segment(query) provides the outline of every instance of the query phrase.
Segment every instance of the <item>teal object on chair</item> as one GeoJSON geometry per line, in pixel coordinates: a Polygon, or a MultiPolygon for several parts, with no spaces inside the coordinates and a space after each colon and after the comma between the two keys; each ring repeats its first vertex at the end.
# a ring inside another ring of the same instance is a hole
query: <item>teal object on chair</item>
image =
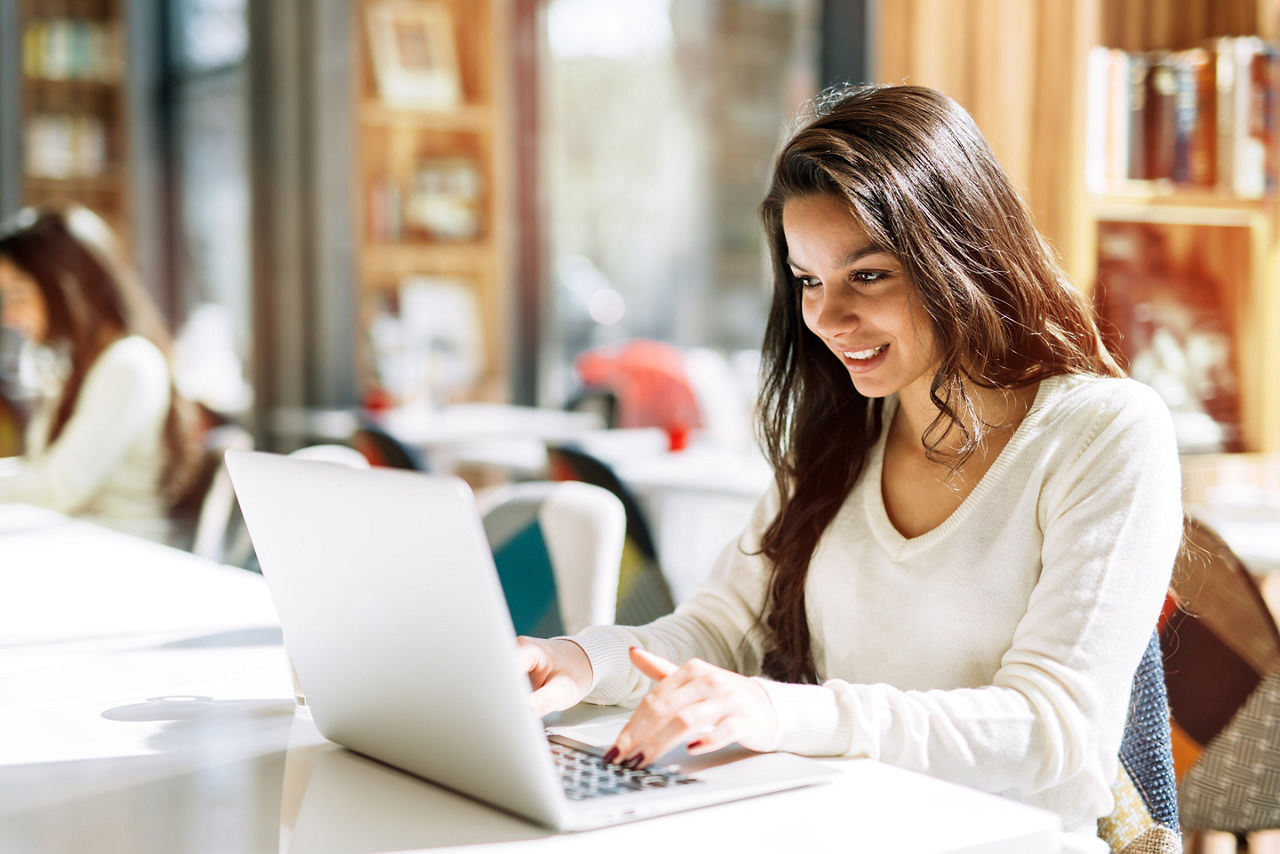
{"type": "Polygon", "coordinates": [[[546,637],[577,632],[588,626],[613,623],[625,529],[625,514],[620,501],[606,490],[583,483],[525,482],[484,491],[477,500],[514,625],[518,633],[546,637]]]}
{"type": "Polygon", "coordinates": [[[550,554],[539,520],[537,506],[513,504],[498,507],[484,516],[484,525],[515,630],[518,634],[539,637],[553,637],[564,633],[564,626],[558,603],[558,592],[550,554]]]}

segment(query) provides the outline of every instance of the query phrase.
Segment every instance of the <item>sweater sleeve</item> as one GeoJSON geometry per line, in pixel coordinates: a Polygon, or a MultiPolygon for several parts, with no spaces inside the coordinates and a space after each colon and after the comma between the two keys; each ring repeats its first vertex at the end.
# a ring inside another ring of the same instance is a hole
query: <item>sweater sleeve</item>
{"type": "Polygon", "coordinates": [[[1155,625],[1180,541],[1182,526],[1178,459],[1171,421],[1161,400],[1147,388],[1125,382],[1130,391],[1104,404],[1079,436],[1073,457],[1042,485],[1037,511],[1043,535],[1041,574],[1011,642],[990,685],[948,690],[900,690],[884,684],[853,684],[835,679],[820,686],[766,683],[779,720],[778,749],[804,753],[865,756],[988,791],[1015,794],[1035,794],[1084,773],[1096,784],[1090,790],[1106,792],[1113,776],[1133,674],[1155,625]]]}
{"type": "Polygon", "coordinates": [[[0,475],[0,502],[22,502],[68,513],[77,512],[92,500],[142,432],[155,424],[169,405],[169,372],[162,353],[145,340],[124,339],[105,350],[86,375],[74,411],[56,440],[37,457],[22,460],[0,475]]]}
{"type": "Polygon", "coordinates": [[[641,627],[601,626],[588,628],[572,639],[585,649],[593,667],[593,688],[586,701],[601,704],[633,704],[641,700],[652,682],[632,666],[627,649],[635,645],[680,664],[696,656],[722,667],[746,674],[758,672],[762,653],[761,633],[756,621],[764,600],[767,571],[759,551],[761,536],[778,511],[777,489],[771,489],[757,504],[743,534],[723,548],[707,581],[672,614],[641,627]]]}

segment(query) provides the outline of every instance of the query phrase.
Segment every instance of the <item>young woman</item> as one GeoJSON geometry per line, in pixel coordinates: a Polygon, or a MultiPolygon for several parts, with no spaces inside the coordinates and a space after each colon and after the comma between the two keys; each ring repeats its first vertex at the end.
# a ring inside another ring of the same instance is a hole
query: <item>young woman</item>
{"type": "Polygon", "coordinates": [[[46,398],[28,420],[24,455],[0,465],[0,502],[22,502],[89,517],[124,530],[158,539],[169,537],[168,507],[187,490],[198,462],[194,422],[175,392],[167,355],[170,340],[153,305],[122,262],[107,224],[83,206],[25,210],[0,229],[0,300],[4,324],[41,348],[46,398]]]}
{"type": "Polygon", "coordinates": [[[870,757],[1054,810],[1063,818],[1067,850],[1105,851],[1095,822],[1113,809],[1111,791],[1134,671],[1153,632],[1181,539],[1178,453],[1168,412],[1151,390],[1125,378],[1105,349],[1086,302],[1071,288],[972,119],[951,99],[927,88],[864,88],[832,97],[784,144],[761,210],[774,270],[773,300],[764,345],[762,432],[777,484],[758,506],[743,537],[723,552],[707,584],[672,615],[643,627],[595,627],[570,640],[520,640],[540,714],[581,701],[640,704],[611,751],[610,759],[643,765],[682,743],[698,754],[736,741],[753,749],[870,757]]]}

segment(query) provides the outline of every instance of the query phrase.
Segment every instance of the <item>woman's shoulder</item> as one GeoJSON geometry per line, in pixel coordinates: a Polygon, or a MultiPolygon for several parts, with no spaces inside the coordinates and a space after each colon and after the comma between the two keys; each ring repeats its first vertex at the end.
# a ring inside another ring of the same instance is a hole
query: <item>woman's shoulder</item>
{"type": "Polygon", "coordinates": [[[135,334],[121,337],[106,347],[94,362],[85,382],[103,382],[112,384],[149,385],[169,385],[169,366],[166,357],[157,345],[144,336],[135,334]]]}
{"type": "Polygon", "coordinates": [[[1176,456],[1176,443],[1171,415],[1165,403],[1153,388],[1130,378],[1081,375],[1060,375],[1041,381],[1049,384],[1038,405],[1042,410],[1038,419],[1044,433],[1055,433],[1062,438],[1063,451],[1075,446],[1077,454],[1099,443],[1133,451],[1136,446],[1147,445],[1146,452],[1166,447],[1176,456]]]}
{"type": "Polygon", "coordinates": [[[1128,377],[1110,377],[1075,374],[1066,374],[1047,378],[1041,382],[1048,385],[1047,393],[1041,395],[1045,412],[1053,422],[1061,423],[1065,419],[1073,423],[1113,421],[1117,418],[1170,421],[1166,404],[1151,387],[1128,377]]]}
{"type": "Polygon", "coordinates": [[[164,354],[154,342],[142,335],[133,334],[121,337],[104,348],[95,363],[95,367],[101,365],[133,366],[148,369],[160,367],[167,371],[168,362],[164,354]]]}

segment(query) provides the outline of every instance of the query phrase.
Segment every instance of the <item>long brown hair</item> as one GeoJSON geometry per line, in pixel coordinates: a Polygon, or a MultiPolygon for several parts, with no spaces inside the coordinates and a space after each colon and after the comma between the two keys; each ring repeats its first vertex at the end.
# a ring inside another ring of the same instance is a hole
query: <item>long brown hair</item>
{"type": "MultiPolygon", "coordinates": [[[[66,345],[71,367],[51,422],[47,442],[56,441],[74,412],[85,377],[101,353],[119,337],[136,334],[149,339],[169,360],[173,346],[162,317],[127,264],[108,225],[91,210],[76,204],[22,209],[0,229],[0,257],[6,258],[35,281],[43,297],[48,319],[46,342],[66,345]]],[[[170,379],[170,406],[164,429],[166,459],[159,486],[169,504],[182,499],[193,481],[199,461],[195,411],[179,394],[170,379]]]]}
{"type": "Polygon", "coordinates": [[[781,507],[762,538],[761,553],[772,566],[763,622],[767,637],[763,668],[767,676],[784,681],[817,682],[805,604],[805,584],[810,560],[822,534],[861,475],[882,427],[883,400],[866,398],[853,387],[844,368],[804,325],[800,307],[801,289],[788,267],[781,212],[788,199],[827,193],[841,198],[874,244],[898,257],[930,322],[940,362],[929,393],[939,412],[922,437],[930,457],[956,468],[975,451],[989,426],[977,416],[969,387],[1018,388],[1060,373],[1122,375],[1103,343],[1089,305],[1069,283],[1016,191],[968,113],[943,93],[917,86],[876,86],[829,92],[815,101],[811,113],[787,139],[777,158],[761,214],[773,271],[773,296],[764,340],[759,425],[766,455],[774,468],[781,507]],[[948,435],[961,437],[960,448],[945,453],[939,446],[948,435]]]}

